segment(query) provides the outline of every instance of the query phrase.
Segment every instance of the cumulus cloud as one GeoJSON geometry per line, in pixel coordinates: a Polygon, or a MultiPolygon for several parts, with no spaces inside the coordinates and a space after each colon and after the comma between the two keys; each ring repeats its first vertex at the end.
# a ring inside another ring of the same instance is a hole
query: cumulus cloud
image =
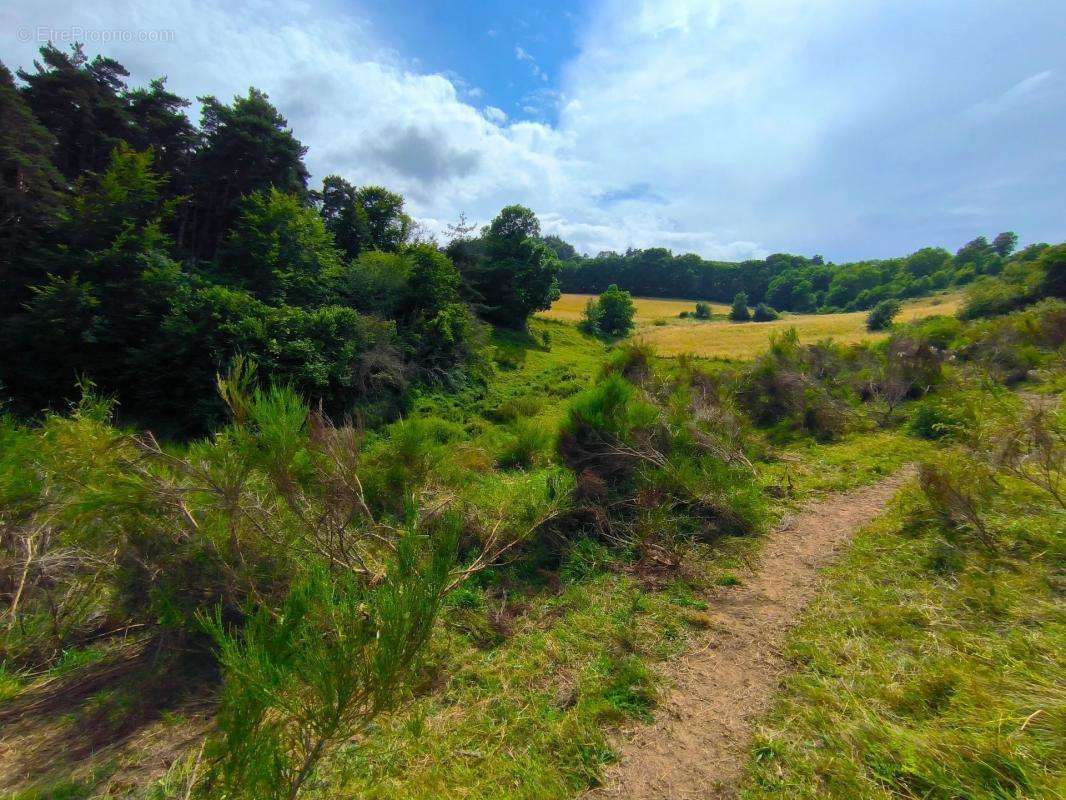
{"type": "Polygon", "coordinates": [[[482,111],[483,115],[491,122],[496,124],[501,125],[507,121],[507,115],[503,110],[493,106],[486,106],[482,111]]]}
{"type": "MultiPolygon", "coordinates": [[[[436,231],[461,212],[484,224],[503,205],[521,201],[538,211],[545,231],[562,235],[585,252],[661,245],[717,258],[744,258],[772,251],[819,252],[836,259],[894,255],[930,243],[954,244],[1011,226],[1026,240],[1063,238],[1060,210],[1066,203],[1066,160],[1059,146],[1066,131],[1066,52],[1059,46],[1065,24],[1056,0],[1038,0],[1008,8],[993,0],[947,0],[934,4],[828,0],[592,0],[578,34],[577,55],[538,91],[516,99],[532,119],[515,121],[495,106],[477,107],[481,91],[454,74],[427,74],[401,43],[380,41],[371,25],[320,0],[262,0],[223,6],[203,0],[142,1],[100,0],[89,6],[42,0],[0,12],[0,57],[10,66],[30,66],[37,44],[17,40],[19,28],[175,31],[170,43],[116,42],[87,48],[106,51],[129,67],[136,83],[166,73],[170,88],[188,97],[211,93],[225,99],[254,85],[268,92],[308,150],[308,165],[317,179],[335,171],[358,183],[382,183],[406,195],[411,212],[436,231]]],[[[514,56],[544,74],[533,55],[519,47],[514,56]]]]}

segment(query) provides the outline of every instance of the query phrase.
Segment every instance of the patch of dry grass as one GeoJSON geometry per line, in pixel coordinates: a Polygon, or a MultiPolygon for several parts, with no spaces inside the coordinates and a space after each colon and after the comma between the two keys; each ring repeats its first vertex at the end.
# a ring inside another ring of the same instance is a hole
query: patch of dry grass
{"type": "MultiPolygon", "coordinates": [[[[844,344],[885,338],[886,332],[871,333],[865,329],[866,311],[837,314],[805,314],[787,315],[777,321],[762,323],[733,323],[723,319],[701,322],[679,320],[673,324],[642,329],[635,336],[654,347],[658,354],[666,357],[687,354],[707,358],[748,359],[755,356],[766,348],[771,334],[792,327],[797,329],[801,342],[812,342],[828,338],[844,344]]],[[[958,294],[920,299],[905,305],[896,321],[908,321],[936,315],[953,315],[961,302],[958,294]]]]}
{"type": "MultiPolygon", "coordinates": [[[[651,325],[657,320],[671,320],[677,322],[679,313],[683,311],[694,311],[696,300],[690,300],[649,298],[634,298],[636,313],[635,320],[638,326],[651,325]]],[[[563,294],[550,310],[540,313],[541,317],[569,322],[579,322],[582,318],[587,300],[597,295],[581,294],[563,294]]],[[[714,315],[727,314],[730,306],[720,303],[709,303],[714,315]]]]}

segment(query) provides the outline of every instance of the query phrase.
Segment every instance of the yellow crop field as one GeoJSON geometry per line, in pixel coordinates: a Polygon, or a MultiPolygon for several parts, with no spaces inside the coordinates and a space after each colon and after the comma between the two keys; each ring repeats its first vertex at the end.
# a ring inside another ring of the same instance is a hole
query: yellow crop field
{"type": "MultiPolygon", "coordinates": [[[[638,327],[660,320],[678,321],[678,314],[683,311],[695,311],[695,300],[647,298],[634,298],[636,314],[635,319],[638,327]]],[[[587,301],[596,295],[580,294],[563,294],[550,310],[539,313],[540,317],[576,323],[581,320],[587,301]]],[[[726,314],[730,306],[718,303],[710,303],[713,314],[726,314]]]]}
{"type": "MultiPolygon", "coordinates": [[[[761,323],[733,323],[722,319],[704,322],[680,320],[666,326],[642,328],[633,336],[652,345],[661,356],[673,356],[684,354],[710,358],[743,359],[751,358],[766,348],[771,334],[795,326],[802,342],[811,342],[829,338],[841,343],[851,343],[882,338],[888,334],[867,332],[865,325],[867,312],[816,315],[808,314],[787,315],[777,321],[761,323]]],[[[955,294],[918,300],[905,304],[896,321],[908,321],[936,315],[953,315],[960,304],[960,297],[955,294]]]]}

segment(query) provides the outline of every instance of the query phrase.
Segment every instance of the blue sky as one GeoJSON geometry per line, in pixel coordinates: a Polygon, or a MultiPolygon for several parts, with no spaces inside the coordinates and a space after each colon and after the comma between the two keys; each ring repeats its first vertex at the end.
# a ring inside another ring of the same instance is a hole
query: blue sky
{"type": "MultiPolygon", "coordinates": [[[[370,22],[383,38],[395,42],[401,53],[414,61],[413,68],[445,74],[455,82],[464,98],[477,106],[501,108],[511,119],[536,119],[554,122],[557,118],[556,90],[562,66],[578,54],[576,37],[584,9],[576,2],[521,2],[517,0],[499,0],[492,2],[446,3],[417,0],[399,0],[395,3],[367,5],[364,9],[370,22]]],[[[349,5],[359,13],[359,5],[349,5]]]]}
{"type": "Polygon", "coordinates": [[[404,193],[410,210],[430,232],[442,230],[461,213],[482,224],[508,203],[523,202],[539,213],[544,230],[562,235],[586,252],[657,245],[732,260],[775,252],[820,253],[836,261],[901,255],[930,244],[955,248],[975,236],[1014,228],[1024,242],[1066,240],[1066,7],[1061,0],[625,0],[459,2],[332,0],[250,0],[221,4],[200,0],[102,0],[73,6],[68,0],[0,3],[0,59],[13,68],[31,64],[39,30],[82,28],[91,53],[101,49],[126,64],[137,83],[164,73],[175,92],[230,97],[252,84],[268,92],[309,150],[308,163],[316,179],[335,171],[359,183],[378,182],[404,193]],[[155,30],[173,31],[166,43],[137,33],[155,30]],[[130,32],[124,41],[96,43],[111,31],[130,32]]]}

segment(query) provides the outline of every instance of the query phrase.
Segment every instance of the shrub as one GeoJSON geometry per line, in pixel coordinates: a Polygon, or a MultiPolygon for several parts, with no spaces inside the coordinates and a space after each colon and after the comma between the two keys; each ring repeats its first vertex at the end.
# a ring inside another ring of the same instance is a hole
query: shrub
{"type": "Polygon", "coordinates": [[[965,413],[952,398],[945,398],[933,396],[924,399],[914,405],[907,428],[910,433],[921,438],[932,440],[947,438],[957,438],[963,432],[972,426],[973,420],[968,418],[965,413]]]}
{"type": "Polygon", "coordinates": [[[1060,399],[1040,398],[1028,403],[1021,413],[996,425],[988,445],[992,464],[997,468],[1043,491],[1062,508],[1066,510],[1066,407],[1060,399]]]}
{"type": "Polygon", "coordinates": [[[739,402],[751,415],[757,424],[804,431],[822,440],[837,439],[844,431],[848,418],[847,406],[826,388],[838,367],[831,351],[820,348],[801,348],[795,328],[790,328],[779,335],[771,335],[769,351],[755,360],[740,378],[736,391],[739,402]],[[812,354],[833,356],[833,361],[826,361],[822,368],[811,369],[804,357],[812,354]],[[821,381],[811,375],[820,373],[821,381]]]}
{"type": "Polygon", "coordinates": [[[710,304],[701,301],[696,303],[693,315],[696,319],[707,320],[711,319],[712,314],[710,304]]]}
{"type": "Polygon", "coordinates": [[[748,299],[746,293],[740,292],[734,298],[729,315],[729,319],[736,322],[745,322],[750,321],[751,317],[747,304],[748,299]]]}
{"type": "Polygon", "coordinates": [[[1022,286],[999,279],[987,277],[973,283],[967,289],[964,304],[957,314],[961,320],[968,320],[1005,314],[1024,306],[1030,298],[1029,292],[1022,286]]]}
{"type": "Polygon", "coordinates": [[[764,303],[759,303],[756,308],[753,314],[753,321],[760,322],[773,321],[780,318],[780,314],[774,309],[764,303]]]}
{"type": "Polygon", "coordinates": [[[458,527],[453,519],[430,537],[408,533],[396,542],[394,559],[382,579],[370,587],[351,572],[315,570],[295,583],[279,611],[261,609],[251,618],[240,636],[233,635],[220,616],[206,619],[218,645],[226,681],[218,716],[218,732],[211,745],[213,769],[206,780],[212,794],[228,798],[295,798],[320,761],[337,742],[357,736],[381,714],[398,704],[433,624],[451,577],[458,527]]]}
{"type": "Polygon", "coordinates": [[[969,532],[991,552],[997,549],[995,537],[986,519],[988,506],[998,487],[993,473],[977,460],[955,457],[919,464],[918,484],[929,507],[944,525],[952,530],[969,532]]]}
{"type": "Polygon", "coordinates": [[[892,299],[888,299],[880,301],[871,311],[867,317],[866,326],[869,331],[879,331],[884,330],[891,326],[894,318],[901,311],[901,305],[898,300],[892,299]]]}
{"type": "Polygon", "coordinates": [[[496,455],[497,464],[502,468],[523,467],[530,467],[535,465],[546,457],[552,443],[553,433],[543,422],[533,419],[524,418],[516,421],[505,435],[496,455]]]}
{"type": "Polygon", "coordinates": [[[599,302],[597,298],[589,298],[586,303],[582,319],[578,326],[580,330],[591,335],[599,335],[600,331],[599,322],[600,324],[601,312],[599,302]]]}
{"type": "Polygon", "coordinates": [[[619,289],[617,285],[613,284],[595,299],[591,299],[587,302],[584,317],[580,325],[581,329],[588,333],[615,338],[623,337],[629,334],[634,326],[635,309],[630,293],[619,289]]]}

